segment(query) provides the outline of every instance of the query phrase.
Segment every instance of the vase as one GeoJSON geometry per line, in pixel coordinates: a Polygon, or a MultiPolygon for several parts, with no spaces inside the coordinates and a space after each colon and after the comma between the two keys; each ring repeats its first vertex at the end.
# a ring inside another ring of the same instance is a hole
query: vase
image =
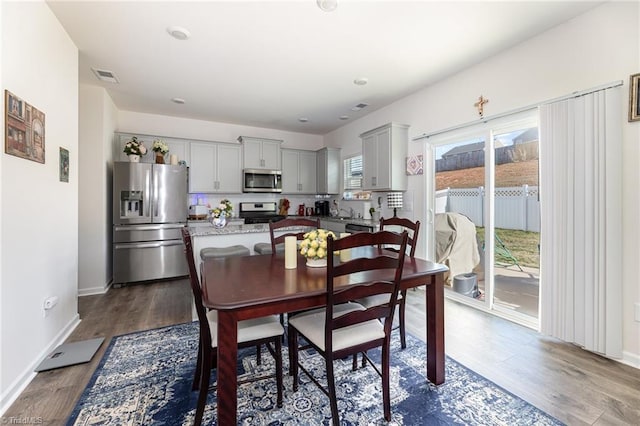
{"type": "Polygon", "coordinates": [[[213,218],[212,219],[212,223],[214,227],[219,228],[223,228],[226,224],[226,218],[223,216],[219,216],[221,217],[213,218]]]}
{"type": "Polygon", "coordinates": [[[164,157],[165,156],[161,153],[159,151],[156,155],[155,160],[156,164],[165,164],[164,157]]]}
{"type": "Polygon", "coordinates": [[[318,268],[327,266],[327,259],[325,258],[319,259],[315,259],[307,258],[306,263],[307,266],[310,267],[318,268]]]}
{"type": "Polygon", "coordinates": [[[130,162],[139,163],[140,161],[140,157],[141,156],[132,154],[133,155],[129,155],[128,158],[130,162]]]}

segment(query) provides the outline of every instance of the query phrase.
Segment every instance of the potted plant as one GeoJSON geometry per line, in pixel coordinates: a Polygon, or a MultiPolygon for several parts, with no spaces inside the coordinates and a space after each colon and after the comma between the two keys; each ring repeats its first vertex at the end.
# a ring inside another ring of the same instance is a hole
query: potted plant
{"type": "Polygon", "coordinates": [[[125,145],[123,151],[128,157],[130,162],[139,162],[141,156],[145,155],[148,152],[142,141],[138,141],[137,137],[133,136],[125,145]]]}
{"type": "Polygon", "coordinates": [[[323,229],[318,229],[305,233],[300,244],[300,254],[304,256],[307,260],[307,266],[312,267],[326,267],[327,261],[327,239],[330,234],[336,240],[336,235],[331,231],[323,229]]]}
{"type": "Polygon", "coordinates": [[[226,218],[231,218],[233,214],[233,204],[227,199],[223,199],[218,206],[210,210],[211,217],[212,223],[215,227],[221,228],[226,225],[226,218]]]}
{"type": "Polygon", "coordinates": [[[169,148],[167,144],[163,141],[159,139],[155,139],[153,142],[152,149],[156,154],[156,163],[159,164],[164,164],[164,155],[169,152],[169,148]]]}

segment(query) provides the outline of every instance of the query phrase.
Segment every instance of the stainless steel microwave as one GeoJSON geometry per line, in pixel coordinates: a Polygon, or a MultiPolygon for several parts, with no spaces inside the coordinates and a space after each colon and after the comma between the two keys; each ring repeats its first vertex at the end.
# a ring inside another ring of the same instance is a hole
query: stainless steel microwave
{"type": "Polygon", "coordinates": [[[260,193],[282,193],[282,175],[280,170],[250,169],[243,169],[243,192],[260,193]]]}

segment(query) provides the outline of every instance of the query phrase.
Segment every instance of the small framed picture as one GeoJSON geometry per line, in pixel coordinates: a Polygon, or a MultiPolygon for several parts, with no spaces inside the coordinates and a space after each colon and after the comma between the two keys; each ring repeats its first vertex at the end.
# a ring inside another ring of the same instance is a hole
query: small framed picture
{"type": "Polygon", "coordinates": [[[69,182],[69,152],[67,149],[60,147],[59,160],[59,178],[61,182],[69,182]]]}
{"type": "Polygon", "coordinates": [[[631,75],[630,80],[629,109],[629,122],[636,121],[640,121],[640,73],[631,75]]]}

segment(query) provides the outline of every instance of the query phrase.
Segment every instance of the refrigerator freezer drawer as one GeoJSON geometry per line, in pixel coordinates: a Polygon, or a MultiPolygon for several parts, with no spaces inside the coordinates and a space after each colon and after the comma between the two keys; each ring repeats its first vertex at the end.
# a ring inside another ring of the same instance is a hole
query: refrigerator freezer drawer
{"type": "Polygon", "coordinates": [[[175,224],[156,224],[134,225],[118,225],[114,226],[113,243],[147,242],[165,240],[181,239],[181,229],[187,224],[183,223],[177,223],[175,224]]]}
{"type": "Polygon", "coordinates": [[[182,239],[140,243],[130,243],[114,244],[113,255],[113,284],[187,276],[188,271],[182,239]]]}

